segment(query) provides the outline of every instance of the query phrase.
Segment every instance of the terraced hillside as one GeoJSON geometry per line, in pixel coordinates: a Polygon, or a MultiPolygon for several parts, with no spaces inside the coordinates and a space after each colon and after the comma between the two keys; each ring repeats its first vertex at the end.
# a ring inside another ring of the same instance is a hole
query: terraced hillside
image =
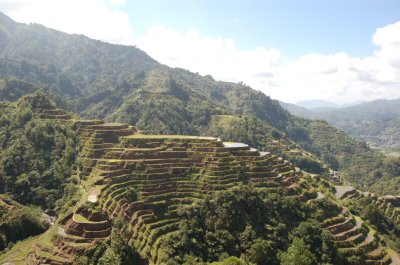
{"type": "MultiPolygon", "coordinates": [[[[111,219],[122,217],[131,237],[130,241],[142,255],[157,264],[158,248],[163,238],[178,229],[177,209],[181,207],[203,199],[206,194],[216,190],[227,189],[242,182],[252,182],[258,186],[283,185],[289,188],[294,188],[299,174],[285,161],[268,153],[262,154],[246,145],[225,144],[218,139],[210,137],[143,135],[137,134],[119,137],[120,141],[112,147],[104,146],[113,137],[102,135],[98,124],[83,129],[87,131],[94,130],[89,141],[97,142],[100,134],[103,141],[103,147],[108,148],[107,152],[99,158],[95,152],[86,151],[94,155],[87,160],[96,160],[96,165],[89,163],[83,171],[87,172],[93,170],[89,178],[94,180],[100,191],[98,202],[111,219]],[[129,187],[136,187],[140,194],[135,202],[130,201],[129,187]]],[[[115,126],[114,136],[124,134],[122,127],[115,126]]],[[[99,149],[90,149],[94,151],[99,149]]]]}
{"type": "MultiPolygon", "coordinates": [[[[183,207],[205,199],[207,194],[221,190],[225,190],[243,183],[248,183],[256,187],[284,187],[289,195],[300,196],[300,187],[304,185],[303,173],[281,158],[267,152],[260,152],[244,144],[223,142],[217,138],[173,135],[146,135],[139,133],[136,128],[123,124],[111,124],[100,121],[76,121],[75,126],[81,135],[81,140],[84,147],[83,153],[82,176],[85,180],[86,193],[84,198],[75,210],[61,219],[47,232],[32,243],[31,251],[25,261],[29,264],[47,263],[56,264],[72,264],[76,258],[75,253],[92,247],[101,242],[109,241],[113,225],[113,220],[122,220],[123,225],[122,229],[128,236],[129,242],[140,254],[144,260],[148,260],[152,264],[159,264],[160,247],[163,241],[179,230],[178,210],[183,207]]],[[[367,260],[367,264],[389,264],[391,260],[367,226],[363,226],[348,214],[343,214],[324,222],[324,227],[334,234],[336,243],[346,256],[356,255],[361,260],[367,260]]]]}
{"type": "Polygon", "coordinates": [[[283,186],[294,193],[302,174],[285,160],[269,153],[261,153],[245,144],[225,143],[216,138],[172,135],[144,135],[137,132],[136,128],[122,124],[106,124],[101,121],[78,121],[74,124],[82,136],[84,158],[82,172],[88,184],[86,201],[73,212],[57,222],[48,233],[34,244],[33,251],[28,258],[28,263],[49,262],[56,264],[72,263],[74,259],[73,254],[82,249],[89,248],[99,242],[109,240],[111,232],[111,220],[122,218],[125,230],[129,233],[129,242],[138,250],[142,257],[154,264],[158,263],[159,246],[163,239],[174,233],[178,228],[179,222],[177,211],[182,207],[204,199],[206,194],[220,190],[228,189],[241,183],[252,183],[257,187],[270,187],[283,186]]]}
{"type": "Polygon", "coordinates": [[[400,224],[400,215],[399,217],[400,209],[400,197],[391,195],[381,196],[372,193],[360,191],[350,186],[345,186],[343,187],[338,187],[338,197],[346,202],[351,203],[363,199],[367,200],[371,203],[378,207],[381,211],[395,223],[400,224]]]}
{"type": "Polygon", "coordinates": [[[393,196],[387,195],[389,196],[382,196],[377,198],[376,202],[379,206],[389,217],[395,221],[395,222],[400,223],[400,197],[398,196],[393,196]]]}
{"type": "MultiPolygon", "coordinates": [[[[19,264],[74,264],[81,254],[108,244],[113,240],[113,233],[123,233],[129,246],[137,252],[145,263],[158,264],[165,264],[165,247],[171,239],[182,234],[182,212],[191,207],[203,204],[217,193],[236,189],[244,184],[254,190],[265,192],[280,192],[279,196],[295,201],[300,205],[312,204],[330,197],[331,186],[322,175],[305,173],[273,152],[312,156],[272,130],[270,139],[259,138],[271,152],[261,152],[245,144],[234,142],[222,142],[220,138],[176,135],[146,135],[133,126],[117,123],[106,123],[100,120],[76,120],[71,114],[56,108],[41,96],[28,97],[34,108],[33,117],[44,122],[66,123],[79,134],[81,149],[77,172],[73,172],[80,181],[79,188],[81,199],[56,221],[45,233],[17,244],[4,255],[0,256],[1,261],[19,264]]],[[[390,263],[395,255],[390,253],[368,225],[361,225],[362,221],[345,210],[339,216],[326,221],[321,225],[333,234],[335,245],[349,263],[366,262],[370,264],[390,263]]],[[[309,209],[301,213],[299,218],[304,219],[309,209]]],[[[286,211],[292,211],[289,207],[286,211]]]]}
{"type": "Polygon", "coordinates": [[[360,257],[364,257],[366,264],[400,264],[400,257],[392,248],[398,250],[398,219],[399,199],[395,196],[380,196],[367,192],[360,191],[350,186],[336,186],[336,197],[344,202],[345,208],[351,210],[343,212],[338,216],[325,221],[326,226],[334,235],[335,239],[335,243],[339,248],[340,252],[355,262],[360,262],[360,257]],[[364,221],[357,215],[361,215],[367,221],[364,221]]]}
{"type": "Polygon", "coordinates": [[[338,252],[347,257],[351,264],[357,264],[361,262],[372,265],[385,264],[392,264],[392,259],[380,242],[380,239],[376,232],[367,225],[357,216],[353,216],[347,212],[344,212],[337,216],[324,221],[324,226],[333,234],[335,246],[338,247],[338,252]]]}

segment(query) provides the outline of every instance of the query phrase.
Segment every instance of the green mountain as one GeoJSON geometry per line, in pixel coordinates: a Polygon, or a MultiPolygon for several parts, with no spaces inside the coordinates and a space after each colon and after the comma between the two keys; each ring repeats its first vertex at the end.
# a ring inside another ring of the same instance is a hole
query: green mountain
{"type": "MultiPolygon", "coordinates": [[[[298,119],[282,108],[278,102],[260,92],[256,91],[245,85],[227,82],[217,82],[210,76],[201,76],[179,68],[170,68],[156,62],[143,52],[135,47],[108,44],[78,35],[72,35],[49,29],[35,24],[27,25],[14,22],[2,14],[2,31],[7,37],[0,49],[0,73],[5,78],[14,77],[28,81],[37,85],[46,87],[47,91],[58,104],[87,118],[100,118],[109,121],[125,122],[149,133],[164,134],[188,134],[203,135],[207,134],[213,115],[240,115],[254,117],[275,128],[301,147],[317,156],[336,168],[346,172],[353,183],[367,188],[380,179],[386,179],[394,177],[384,170],[374,174],[385,162],[383,156],[369,149],[366,145],[351,139],[327,124],[316,121],[298,119]]],[[[266,144],[261,144],[253,147],[262,148],[266,144]]]]}
{"type": "Polygon", "coordinates": [[[28,25],[15,22],[0,12],[0,32],[2,44],[0,48],[0,79],[12,75],[25,80],[46,85],[53,91],[60,93],[64,97],[72,99],[95,94],[114,87],[121,82],[143,72],[160,65],[142,51],[136,48],[119,45],[114,45],[99,41],[93,40],[81,35],[70,35],[35,24],[28,25]]]}
{"type": "Polygon", "coordinates": [[[373,146],[386,151],[395,151],[399,149],[400,136],[399,132],[400,126],[400,100],[385,100],[381,99],[356,105],[338,109],[334,109],[323,111],[312,110],[312,112],[299,111],[299,109],[291,108],[286,105],[281,105],[295,115],[306,118],[313,119],[323,119],[327,121],[331,124],[355,138],[366,141],[373,146]]]}
{"type": "MultiPolygon", "coordinates": [[[[40,216],[43,211],[56,217],[56,222],[44,233],[11,246],[15,241],[41,232],[38,228],[17,238],[10,237],[11,219],[1,211],[0,233],[5,251],[0,256],[1,262],[36,264],[272,264],[291,264],[301,257],[308,264],[388,264],[396,259],[399,250],[396,239],[388,236],[392,243],[389,247],[385,246],[385,235],[381,240],[379,231],[344,208],[329,178],[329,168],[342,170],[346,179],[358,187],[384,193],[379,187],[399,176],[397,160],[389,159],[323,121],[302,119],[292,115],[271,98],[242,84],[215,81],[211,76],[203,76],[181,69],[161,65],[135,47],[108,44],[77,35],[70,35],[41,26],[20,24],[0,14],[0,35],[4,37],[0,49],[0,144],[0,192],[10,199],[2,207],[12,212],[12,206],[33,204],[42,208],[33,215],[40,216]]],[[[395,196],[399,190],[389,190],[395,196]]]]}
{"type": "Polygon", "coordinates": [[[292,114],[296,116],[303,117],[301,118],[311,119],[314,112],[311,110],[301,106],[295,104],[279,101],[279,102],[281,106],[292,114]]]}

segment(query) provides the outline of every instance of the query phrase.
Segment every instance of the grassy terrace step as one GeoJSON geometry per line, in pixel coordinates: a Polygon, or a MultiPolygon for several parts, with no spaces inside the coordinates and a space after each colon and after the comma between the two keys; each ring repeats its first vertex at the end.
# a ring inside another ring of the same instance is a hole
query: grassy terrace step
{"type": "Polygon", "coordinates": [[[137,231],[138,233],[143,232],[150,231],[152,227],[156,228],[161,227],[165,224],[174,222],[175,221],[179,221],[178,214],[178,208],[182,206],[175,205],[168,213],[162,215],[156,216],[154,213],[141,216],[141,222],[142,222],[144,226],[141,226],[137,231]]]}
{"type": "Polygon", "coordinates": [[[95,150],[100,149],[104,150],[105,149],[109,149],[115,146],[114,145],[113,143],[105,143],[99,142],[101,143],[87,143],[85,146],[85,148],[95,150]]]}
{"type": "Polygon", "coordinates": [[[104,238],[108,237],[111,233],[111,228],[109,228],[107,229],[95,231],[89,231],[85,230],[83,233],[82,237],[89,238],[104,238]]]}
{"type": "Polygon", "coordinates": [[[111,154],[108,154],[114,157],[118,157],[121,159],[133,159],[131,160],[140,159],[155,159],[182,158],[188,158],[188,153],[184,151],[169,151],[151,152],[153,151],[147,152],[142,152],[126,151],[126,150],[122,152],[109,153],[111,154]]]}
{"type": "MultiPolygon", "coordinates": [[[[203,190],[187,189],[189,190],[178,191],[180,190],[167,191],[164,193],[157,194],[155,193],[148,197],[143,198],[142,200],[135,203],[135,208],[148,209],[152,209],[154,205],[160,202],[165,202],[166,200],[170,202],[179,201],[179,199],[183,199],[187,198],[194,199],[199,199],[203,198],[204,194],[207,193],[207,190],[203,190]]],[[[116,208],[115,204],[118,204],[118,198],[114,198],[107,201],[103,204],[105,209],[116,208]]]]}
{"type": "Polygon", "coordinates": [[[97,167],[97,170],[102,171],[111,171],[120,170],[118,169],[124,168],[124,164],[123,162],[122,166],[119,164],[103,164],[105,163],[101,164],[99,163],[97,167]]]}
{"type": "Polygon", "coordinates": [[[365,233],[360,232],[356,234],[351,236],[344,240],[336,241],[334,241],[335,245],[338,247],[345,248],[354,247],[361,243],[365,240],[366,236],[365,233]]]}
{"type": "Polygon", "coordinates": [[[219,170],[212,170],[208,168],[207,169],[205,174],[217,176],[223,176],[232,174],[236,174],[240,173],[238,171],[233,169],[219,170]]]}
{"type": "Polygon", "coordinates": [[[350,198],[356,194],[358,194],[358,191],[355,189],[354,189],[344,192],[342,196],[341,195],[341,199],[345,199],[350,198]]]}
{"type": "Polygon", "coordinates": [[[124,147],[137,148],[150,148],[159,146],[164,145],[169,145],[175,143],[185,143],[189,144],[190,143],[193,147],[193,144],[197,144],[215,142],[219,141],[215,138],[211,137],[185,136],[179,135],[140,135],[138,134],[136,135],[127,136],[122,138],[122,143],[124,147]]]}
{"type": "Polygon", "coordinates": [[[134,232],[133,237],[138,238],[143,237],[143,232],[144,234],[147,230],[149,232],[151,229],[151,227],[158,228],[156,227],[161,227],[165,224],[174,222],[179,220],[178,215],[178,208],[183,206],[179,205],[170,208],[170,210],[167,214],[159,216],[154,215],[154,213],[143,214],[138,217],[137,225],[134,229],[134,232]]]}
{"type": "Polygon", "coordinates": [[[189,192],[191,193],[196,192],[203,193],[202,186],[198,186],[178,187],[171,186],[169,187],[164,187],[166,188],[161,187],[156,189],[153,189],[145,191],[141,190],[141,195],[143,198],[160,195],[167,193],[176,192],[185,192],[185,193],[189,192]]]}
{"type": "Polygon", "coordinates": [[[118,190],[125,190],[127,187],[134,186],[140,187],[141,192],[141,196],[145,196],[151,192],[157,192],[166,189],[173,188],[178,189],[185,188],[200,189],[205,185],[202,183],[196,183],[190,180],[180,181],[170,182],[172,181],[166,181],[155,183],[151,183],[135,180],[128,180],[130,181],[114,184],[108,188],[103,190],[104,196],[110,196],[111,193],[118,190]]]}
{"type": "Polygon", "coordinates": [[[64,120],[68,120],[72,118],[70,114],[68,114],[65,110],[59,109],[42,109],[36,114],[42,119],[55,119],[64,120]]]}
{"type": "Polygon", "coordinates": [[[273,182],[280,183],[282,179],[282,177],[281,176],[277,176],[275,177],[271,177],[267,178],[261,177],[263,178],[251,177],[249,180],[249,182],[254,184],[266,182],[273,182]]]}
{"type": "Polygon", "coordinates": [[[36,245],[35,248],[35,255],[36,259],[39,263],[36,264],[50,264],[57,265],[68,264],[72,264],[72,259],[65,257],[60,256],[59,253],[54,252],[51,250],[45,248],[41,248],[40,245],[36,245]]]}
{"type": "Polygon", "coordinates": [[[253,178],[251,177],[260,178],[265,178],[274,177],[278,175],[277,173],[272,171],[267,171],[269,172],[243,172],[242,174],[246,177],[253,178]]]}
{"type": "Polygon", "coordinates": [[[360,256],[371,251],[379,247],[379,243],[377,239],[373,236],[372,235],[368,235],[362,243],[357,245],[358,246],[347,248],[338,248],[338,251],[342,253],[343,255],[348,256],[356,255],[360,255],[360,256]]]}
{"type": "Polygon", "coordinates": [[[172,192],[168,192],[163,194],[151,196],[151,197],[146,198],[145,203],[154,203],[162,201],[169,200],[175,198],[183,198],[187,197],[192,198],[199,198],[199,199],[203,198],[204,195],[203,192],[194,191],[192,192],[185,192],[176,191],[172,192]]]}
{"type": "Polygon", "coordinates": [[[93,130],[117,130],[126,129],[130,127],[126,124],[114,123],[105,123],[101,124],[96,124],[90,125],[87,127],[93,130]]]}
{"type": "Polygon", "coordinates": [[[171,225],[177,225],[179,222],[179,218],[173,218],[172,216],[162,220],[156,220],[151,223],[147,223],[146,225],[140,227],[140,228],[137,233],[137,237],[132,239],[138,243],[136,243],[139,247],[139,249],[145,247],[149,242],[150,241],[149,236],[157,229],[162,229],[166,226],[171,225]]]}
{"type": "Polygon", "coordinates": [[[386,254],[382,259],[378,260],[373,260],[367,259],[365,262],[365,264],[370,265],[387,265],[392,264],[396,265],[398,263],[392,263],[392,260],[389,254],[386,254]]]}
{"type": "Polygon", "coordinates": [[[206,178],[205,183],[209,184],[212,190],[221,190],[219,189],[221,185],[235,184],[239,185],[238,184],[242,182],[236,178],[231,178],[227,179],[214,179],[216,180],[207,179],[206,178]]]}
{"type": "Polygon", "coordinates": [[[344,222],[345,220],[345,216],[343,215],[338,215],[340,216],[336,216],[332,218],[325,220],[322,224],[323,227],[326,228],[333,225],[344,222]]]}
{"type": "Polygon", "coordinates": [[[261,157],[259,152],[257,151],[241,151],[239,152],[230,152],[230,154],[236,157],[261,157]]]}
{"type": "Polygon", "coordinates": [[[273,170],[271,166],[261,165],[263,166],[259,165],[260,166],[254,165],[255,166],[250,165],[248,166],[242,167],[242,169],[246,169],[247,171],[256,172],[269,172],[273,170]]]}
{"type": "Polygon", "coordinates": [[[282,181],[281,180],[281,184],[285,187],[289,187],[293,185],[297,185],[297,183],[299,179],[295,177],[284,177],[282,181]]]}
{"type": "Polygon", "coordinates": [[[377,261],[381,260],[385,257],[386,253],[386,252],[382,246],[379,246],[379,247],[370,252],[366,253],[365,255],[368,260],[373,260],[377,261]]]}
{"type": "Polygon", "coordinates": [[[334,235],[334,240],[338,241],[342,241],[347,239],[350,237],[363,232],[364,230],[362,227],[362,222],[356,222],[356,225],[349,230],[334,235]]]}
{"type": "Polygon", "coordinates": [[[119,176],[130,174],[133,171],[130,169],[121,168],[123,169],[119,169],[111,171],[105,171],[99,170],[98,172],[98,176],[100,176],[106,178],[118,177],[119,176]]]}
{"type": "Polygon", "coordinates": [[[260,188],[272,188],[281,187],[281,184],[279,182],[273,181],[261,181],[257,182],[251,182],[251,184],[253,187],[260,188]]]}
{"type": "Polygon", "coordinates": [[[344,222],[337,223],[329,226],[327,228],[332,234],[336,234],[341,233],[350,229],[355,226],[355,220],[350,217],[344,217],[346,218],[342,221],[344,222]]]}
{"type": "Polygon", "coordinates": [[[144,250],[143,248],[139,249],[144,252],[150,253],[150,252],[155,244],[156,240],[162,236],[170,232],[172,232],[178,230],[179,226],[179,222],[177,221],[175,222],[170,224],[164,225],[164,226],[152,229],[149,236],[147,237],[147,241],[142,241],[146,243],[144,245],[143,243],[144,250]]]}
{"type": "Polygon", "coordinates": [[[69,234],[66,234],[62,236],[63,238],[63,242],[73,243],[86,244],[90,244],[94,242],[94,239],[92,238],[86,238],[79,236],[77,236],[69,234]]]}

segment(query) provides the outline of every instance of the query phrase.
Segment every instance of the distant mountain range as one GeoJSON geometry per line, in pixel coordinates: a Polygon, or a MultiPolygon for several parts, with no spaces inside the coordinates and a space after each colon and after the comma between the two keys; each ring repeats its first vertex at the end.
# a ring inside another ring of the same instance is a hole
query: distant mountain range
{"type": "Polygon", "coordinates": [[[321,110],[320,108],[316,109],[309,109],[293,104],[280,102],[282,106],[292,114],[309,119],[323,119],[327,121],[331,124],[356,138],[364,140],[377,147],[386,150],[400,149],[400,99],[392,100],[379,99],[369,102],[367,102],[352,106],[338,108],[334,108],[321,110]]]}
{"type": "Polygon", "coordinates": [[[341,106],[337,104],[328,101],[322,100],[307,100],[303,101],[299,101],[294,104],[308,109],[331,108],[340,108],[341,106]]]}

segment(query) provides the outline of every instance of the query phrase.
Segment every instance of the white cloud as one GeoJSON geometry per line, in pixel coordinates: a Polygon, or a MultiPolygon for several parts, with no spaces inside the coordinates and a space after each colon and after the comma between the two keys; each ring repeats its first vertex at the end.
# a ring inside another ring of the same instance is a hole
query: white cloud
{"type": "Polygon", "coordinates": [[[235,48],[233,39],[226,38],[217,38],[213,39],[202,35],[198,32],[194,30],[189,30],[185,32],[180,32],[176,30],[162,26],[154,26],[148,30],[146,34],[137,40],[138,47],[149,53],[152,57],[169,66],[185,68],[204,75],[211,74],[215,77],[222,80],[228,80],[237,82],[251,80],[262,73],[268,73],[276,64],[279,61],[280,55],[279,51],[275,49],[267,49],[262,47],[252,50],[241,51],[235,48]]]}
{"type": "MultiPolygon", "coordinates": [[[[0,0],[0,9],[15,20],[19,22],[30,23],[37,23],[69,33],[77,33],[86,35],[92,38],[99,39],[113,43],[132,45],[134,44],[133,31],[129,23],[129,15],[120,11],[112,10],[105,1],[99,0],[5,0],[0,0]]],[[[123,4],[125,0],[109,0],[112,5],[123,4]]]]}
{"type": "Polygon", "coordinates": [[[147,52],[154,58],[165,64],[175,67],[182,67],[201,74],[212,74],[216,79],[236,82],[241,81],[277,99],[290,102],[308,99],[322,99],[345,103],[362,100],[371,100],[379,98],[400,98],[400,22],[376,30],[373,39],[378,48],[376,52],[364,58],[353,57],[343,52],[330,55],[316,54],[308,54],[287,62],[278,50],[262,47],[251,50],[241,51],[236,48],[232,39],[224,38],[209,38],[192,29],[184,32],[161,26],[155,26],[149,29],[147,33],[136,41],[138,46],[147,52]]]}
{"type": "Polygon", "coordinates": [[[111,0],[111,3],[114,5],[121,5],[125,4],[127,0],[111,0]]]}
{"type": "Polygon", "coordinates": [[[84,34],[90,37],[114,43],[137,45],[155,59],[170,66],[185,68],[204,75],[210,74],[219,80],[243,82],[280,100],[291,102],[307,99],[322,99],[345,103],[353,101],[381,98],[400,98],[400,22],[377,29],[372,39],[377,48],[371,55],[361,58],[354,57],[343,52],[332,54],[306,54],[294,60],[287,61],[277,48],[260,47],[249,50],[239,50],[231,38],[212,38],[204,35],[195,30],[180,31],[163,26],[153,26],[142,36],[134,37],[127,13],[115,10],[116,6],[125,4],[127,0],[0,0],[0,9],[17,21],[27,23],[34,22],[67,32],[84,34]]]}

